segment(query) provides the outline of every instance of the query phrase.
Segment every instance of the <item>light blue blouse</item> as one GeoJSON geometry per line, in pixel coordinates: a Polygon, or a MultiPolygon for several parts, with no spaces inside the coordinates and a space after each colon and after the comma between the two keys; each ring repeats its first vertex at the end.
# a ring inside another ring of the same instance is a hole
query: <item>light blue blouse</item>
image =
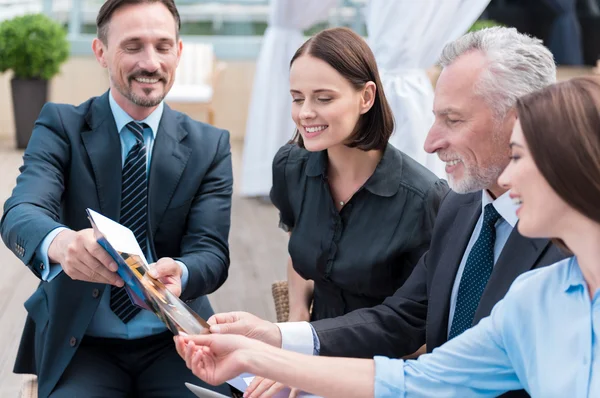
{"type": "Polygon", "coordinates": [[[553,265],[525,273],[516,279],[504,299],[497,303],[490,316],[484,319],[476,326],[417,360],[406,361],[375,356],[375,397],[495,397],[508,390],[526,389],[532,397],[600,397],[600,367],[598,339],[600,335],[600,289],[590,299],[587,286],[575,257],[571,257],[553,265]]]}

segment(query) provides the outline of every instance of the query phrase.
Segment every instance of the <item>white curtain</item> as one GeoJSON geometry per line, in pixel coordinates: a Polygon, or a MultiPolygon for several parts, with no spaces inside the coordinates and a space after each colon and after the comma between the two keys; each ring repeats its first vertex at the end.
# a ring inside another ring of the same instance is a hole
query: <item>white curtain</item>
{"type": "Polygon", "coordinates": [[[270,9],[269,24],[265,34],[257,63],[244,143],[241,189],[241,194],[248,196],[261,196],[268,195],[272,182],[271,168],[273,157],[279,148],[293,137],[294,125],[291,116],[291,98],[289,92],[289,63],[294,53],[304,41],[303,31],[316,23],[327,19],[331,8],[336,5],[338,0],[271,0],[270,9]]]}
{"type": "Polygon", "coordinates": [[[425,70],[435,64],[445,44],[456,39],[465,33],[483,12],[490,0],[370,0],[366,9],[366,22],[369,43],[374,53],[381,76],[386,96],[392,108],[395,120],[395,130],[390,142],[396,147],[428,168],[440,177],[445,177],[444,164],[434,155],[427,154],[423,148],[426,135],[434,120],[432,112],[433,102],[433,88],[425,70]]]}

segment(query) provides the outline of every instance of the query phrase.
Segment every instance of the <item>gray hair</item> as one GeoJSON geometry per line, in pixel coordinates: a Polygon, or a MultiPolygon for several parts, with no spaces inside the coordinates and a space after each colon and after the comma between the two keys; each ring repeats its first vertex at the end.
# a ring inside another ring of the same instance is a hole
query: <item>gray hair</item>
{"type": "Polygon", "coordinates": [[[446,45],[442,52],[440,59],[440,64],[443,68],[451,64],[460,56],[471,51],[481,51],[489,61],[487,68],[483,71],[475,87],[477,94],[481,95],[486,102],[492,109],[498,121],[503,119],[509,110],[515,106],[518,98],[524,95],[546,87],[556,81],[556,67],[553,56],[549,50],[543,45],[541,40],[518,32],[515,28],[493,27],[469,33],[446,45]]]}

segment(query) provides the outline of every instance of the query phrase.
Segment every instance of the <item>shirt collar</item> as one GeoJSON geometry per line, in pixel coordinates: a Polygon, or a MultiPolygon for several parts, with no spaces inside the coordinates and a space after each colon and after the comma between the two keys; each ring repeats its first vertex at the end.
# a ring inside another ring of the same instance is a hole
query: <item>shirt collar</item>
{"type": "MultiPolygon", "coordinates": [[[[378,196],[390,197],[397,193],[400,185],[402,177],[403,161],[401,153],[390,144],[388,144],[383,153],[383,155],[374,172],[364,185],[365,189],[378,196]]],[[[305,174],[310,177],[322,176],[327,178],[327,167],[328,163],[327,150],[316,152],[310,152],[308,156],[307,165],[305,170],[305,174]]]]}
{"type": "MultiPolygon", "coordinates": [[[[124,111],[116,102],[112,95],[112,89],[109,95],[109,103],[119,134],[122,132],[124,127],[130,122],[134,120],[131,116],[124,111]]],[[[150,128],[155,139],[162,116],[164,107],[164,101],[161,101],[155,110],[147,117],[143,120],[136,122],[141,123],[146,123],[150,128]]]]}
{"type": "Polygon", "coordinates": [[[575,255],[568,260],[569,262],[568,266],[566,267],[563,275],[562,276],[562,283],[564,291],[567,292],[574,288],[583,287],[585,288],[586,283],[580,268],[577,260],[575,255]]]}
{"type": "Polygon", "coordinates": [[[482,213],[484,210],[486,205],[493,202],[493,205],[496,210],[505,221],[513,228],[514,228],[518,220],[516,213],[518,206],[512,200],[509,195],[509,191],[506,192],[499,197],[494,200],[491,196],[487,190],[482,190],[482,213]]]}

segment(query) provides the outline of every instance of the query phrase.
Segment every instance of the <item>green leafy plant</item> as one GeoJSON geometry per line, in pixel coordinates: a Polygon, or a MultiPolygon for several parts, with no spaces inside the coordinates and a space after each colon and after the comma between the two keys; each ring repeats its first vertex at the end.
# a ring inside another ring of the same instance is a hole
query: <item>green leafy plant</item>
{"type": "Polygon", "coordinates": [[[468,31],[468,32],[472,32],[487,28],[489,28],[497,26],[504,26],[504,25],[500,23],[493,20],[477,20],[471,27],[468,31]]]}
{"type": "Polygon", "coordinates": [[[70,46],[66,36],[66,32],[62,25],[42,14],[29,14],[0,22],[0,73],[12,69],[15,78],[24,79],[38,79],[49,80],[54,76],[59,73],[61,64],[68,59],[70,46]]]}

